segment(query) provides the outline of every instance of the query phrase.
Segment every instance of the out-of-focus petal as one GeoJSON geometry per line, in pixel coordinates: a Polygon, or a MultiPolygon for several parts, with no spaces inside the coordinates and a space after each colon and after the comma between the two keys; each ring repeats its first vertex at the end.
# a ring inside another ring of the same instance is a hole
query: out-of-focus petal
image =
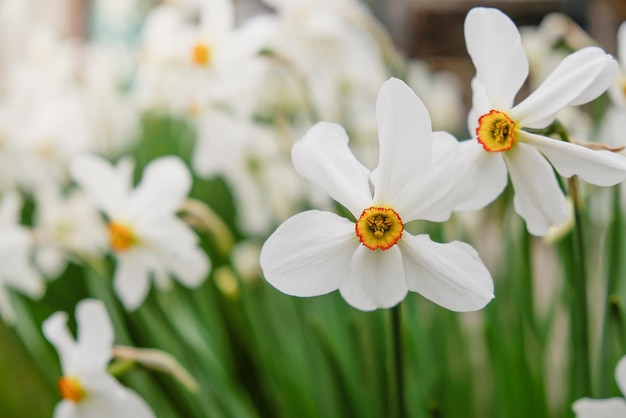
{"type": "Polygon", "coordinates": [[[71,160],[70,165],[70,171],[73,178],[82,188],[95,205],[110,216],[115,216],[125,200],[129,192],[128,185],[128,179],[123,176],[112,164],[98,156],[85,154],[78,156],[71,160]]]}
{"type": "Polygon", "coordinates": [[[313,126],[302,139],[296,142],[292,149],[292,159],[294,167],[299,174],[319,186],[335,200],[346,207],[357,219],[361,212],[371,204],[371,194],[369,184],[370,171],[356,159],[348,147],[348,137],[345,131],[340,125],[324,122],[320,122],[313,126]]]}
{"type": "Polygon", "coordinates": [[[201,3],[201,30],[208,35],[215,37],[223,37],[234,29],[235,21],[235,13],[232,0],[212,0],[210,1],[205,1],[201,3]]]}
{"type": "Polygon", "coordinates": [[[624,418],[626,415],[626,401],[622,398],[595,399],[583,398],[574,402],[572,408],[576,415],[576,418],[624,418]]]}
{"type": "Polygon", "coordinates": [[[523,132],[519,134],[524,141],[533,145],[543,153],[561,175],[568,178],[576,174],[586,181],[599,186],[611,186],[621,182],[626,178],[626,158],[620,154],[603,150],[594,150],[578,145],[533,134],[523,132]]]}
{"type": "Polygon", "coordinates": [[[619,360],[619,361],[616,367],[615,372],[615,378],[618,385],[623,395],[626,395],[626,355],[619,360]]]}
{"type": "Polygon", "coordinates": [[[532,235],[543,236],[551,226],[560,224],[566,221],[569,215],[569,209],[564,195],[558,184],[552,168],[548,162],[533,146],[519,142],[510,150],[505,153],[505,160],[509,170],[509,174],[515,191],[514,200],[514,206],[516,211],[526,222],[527,229],[532,235]]]}
{"type": "Polygon", "coordinates": [[[458,168],[463,171],[463,176],[470,180],[472,192],[465,201],[461,202],[455,209],[461,211],[481,209],[497,198],[502,192],[508,183],[507,168],[501,153],[496,153],[486,152],[480,144],[474,140],[468,140],[460,142],[460,153],[464,155],[465,160],[458,168]]]}
{"type": "Polygon", "coordinates": [[[114,289],[124,306],[128,311],[132,311],[138,308],[148,295],[149,289],[149,272],[142,263],[139,254],[136,253],[119,256],[117,258],[117,266],[113,281],[114,289]]]}
{"type": "Polygon", "coordinates": [[[491,276],[478,254],[470,245],[456,241],[446,244],[437,243],[432,241],[425,235],[414,236],[406,234],[400,243],[407,284],[409,290],[416,292],[437,304],[449,310],[461,312],[478,310],[484,307],[493,297],[494,286],[491,276]]]}
{"type": "Polygon", "coordinates": [[[56,312],[43,322],[42,327],[44,336],[57,350],[60,360],[62,369],[64,373],[72,372],[72,358],[76,351],[76,345],[74,340],[67,327],[68,315],[64,312],[56,312]]]}
{"type": "Polygon", "coordinates": [[[147,216],[157,216],[174,213],[188,194],[191,187],[191,176],[188,169],[179,157],[162,157],[151,162],[144,171],[141,182],[132,193],[129,205],[128,216],[137,219],[147,216]]]}
{"type": "Polygon", "coordinates": [[[359,244],[355,231],[355,225],[348,220],[332,213],[319,211],[306,211],[289,218],[269,237],[263,246],[260,256],[260,264],[267,281],[283,293],[295,296],[315,296],[324,294],[337,290],[350,276],[350,261],[359,244]]]}
{"type": "Polygon", "coordinates": [[[83,365],[82,370],[99,370],[104,371],[112,355],[112,349],[115,337],[112,324],[105,306],[101,301],[93,299],[81,301],[77,306],[76,311],[76,315],[78,326],[78,347],[79,353],[77,353],[78,360],[83,365]]]}
{"type": "Polygon", "coordinates": [[[585,103],[595,98],[605,91],[616,77],[618,68],[617,64],[613,58],[598,47],[588,47],[568,55],[541,85],[523,101],[510,110],[509,116],[520,123],[523,127],[536,128],[543,128],[553,121],[557,112],[568,105],[576,105],[585,103]]]}
{"type": "Polygon", "coordinates": [[[430,117],[424,105],[410,87],[400,80],[391,78],[381,86],[378,96],[376,110],[379,140],[379,162],[371,177],[374,188],[374,203],[381,205],[394,205],[403,192],[404,185],[411,179],[418,179],[426,176],[431,165],[432,153],[432,131],[430,117]]]}
{"type": "Polygon", "coordinates": [[[392,247],[385,251],[377,250],[371,250],[361,245],[354,254],[351,264],[350,279],[340,286],[340,293],[349,304],[358,309],[366,311],[382,308],[389,308],[395,306],[405,298],[407,290],[402,263],[402,257],[397,245],[392,247]]]}
{"type": "Polygon", "coordinates": [[[76,405],[76,417],[87,418],[118,417],[151,418],[155,417],[154,413],[145,401],[133,391],[123,386],[111,376],[105,373],[96,375],[92,375],[85,379],[85,389],[89,395],[76,405]]]}
{"type": "Polygon", "coordinates": [[[496,9],[488,8],[474,8],[468,12],[465,21],[465,37],[467,49],[476,69],[476,76],[485,87],[492,108],[504,110],[508,109],[512,106],[515,96],[528,76],[528,61],[525,54],[518,29],[508,16],[496,9]]]}

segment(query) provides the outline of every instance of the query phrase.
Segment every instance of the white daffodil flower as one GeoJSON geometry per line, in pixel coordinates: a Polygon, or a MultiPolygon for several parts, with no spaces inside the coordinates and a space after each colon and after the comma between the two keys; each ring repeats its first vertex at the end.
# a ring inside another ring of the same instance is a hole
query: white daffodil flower
{"type": "Polygon", "coordinates": [[[298,173],[323,189],[354,216],[356,223],[333,213],[315,210],[306,211],[289,218],[265,242],[260,257],[260,263],[267,281],[282,292],[303,297],[321,295],[338,289],[348,303],[361,310],[392,307],[403,300],[409,290],[417,292],[441,306],[456,311],[470,311],[482,308],[493,298],[493,284],[490,274],[473,248],[467,244],[456,241],[448,244],[435,243],[426,235],[413,236],[404,230],[404,224],[417,219],[442,221],[448,218],[452,209],[466,196],[463,192],[467,187],[455,170],[459,164],[457,140],[446,134],[433,135],[429,115],[423,104],[407,85],[396,79],[389,79],[380,89],[376,110],[379,133],[379,165],[372,173],[356,159],[348,147],[348,137],[342,126],[324,122],[316,124],[292,149],[292,161],[298,173]]]}
{"type": "Polygon", "coordinates": [[[520,103],[513,105],[514,98],[526,80],[528,73],[528,63],[517,28],[507,16],[495,9],[475,8],[468,13],[465,23],[466,46],[476,69],[476,75],[472,83],[473,105],[468,121],[470,132],[474,133],[474,138],[463,145],[467,152],[475,155],[479,171],[474,201],[470,200],[460,209],[475,209],[499,195],[507,183],[507,169],[515,190],[514,203],[515,210],[526,222],[528,231],[536,236],[545,234],[550,226],[559,224],[568,219],[568,209],[565,197],[553,172],[553,168],[564,177],[575,175],[592,184],[606,186],[617,184],[626,178],[626,158],[611,152],[594,150],[530,132],[522,128],[542,129],[554,122],[556,112],[566,106],[587,103],[605,91],[614,80],[617,70],[617,62],[598,47],[588,47],[567,56],[539,87],[520,103]]]}
{"type": "Polygon", "coordinates": [[[141,183],[132,190],[132,165],[122,162],[116,167],[100,157],[89,155],[82,155],[73,160],[70,168],[73,177],[95,204],[107,216],[109,244],[117,259],[117,266],[114,278],[114,288],[127,310],[134,310],[144,301],[149,291],[151,275],[161,288],[170,285],[169,275],[175,276],[184,286],[193,287],[201,284],[209,273],[210,263],[208,257],[198,246],[198,238],[184,222],[175,216],[176,211],[184,201],[191,187],[191,177],[187,168],[178,157],[165,157],[154,160],[146,167],[141,183]]]}
{"type": "Polygon", "coordinates": [[[15,192],[11,192],[4,195],[0,203],[0,316],[8,323],[14,323],[16,319],[15,314],[10,302],[7,287],[16,290],[33,298],[40,298],[45,290],[42,278],[36,270],[30,265],[30,255],[32,247],[32,238],[30,233],[19,224],[21,197],[15,192]]]}
{"type": "Polygon", "coordinates": [[[43,331],[45,336],[55,347],[59,354],[63,376],[59,380],[58,384],[63,400],[55,407],[54,418],[126,417],[141,418],[156,417],[145,401],[133,391],[124,387],[107,372],[107,366],[113,355],[114,330],[105,307],[99,300],[82,300],[76,307],[76,317],[78,329],[78,339],[74,339],[67,327],[67,314],[63,312],[56,312],[43,323],[43,331]]]}
{"type": "MultiPolygon", "coordinates": [[[[600,399],[581,398],[573,403],[572,408],[576,415],[576,418],[626,418],[626,401],[623,397],[615,398],[600,399]]],[[[626,356],[621,358],[616,367],[615,374],[615,378],[622,394],[626,394],[626,356]]]]}

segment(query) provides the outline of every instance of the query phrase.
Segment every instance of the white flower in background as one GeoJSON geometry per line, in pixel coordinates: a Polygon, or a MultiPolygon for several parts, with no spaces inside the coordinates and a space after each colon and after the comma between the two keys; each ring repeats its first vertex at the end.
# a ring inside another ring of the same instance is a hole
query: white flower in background
{"type": "Polygon", "coordinates": [[[35,193],[36,209],[33,225],[33,232],[36,238],[35,255],[34,260],[42,272],[49,278],[56,278],[61,274],[70,260],[78,261],[101,257],[108,248],[106,227],[100,215],[82,192],[74,191],[64,196],[59,188],[46,188],[39,190],[35,193]]]}
{"type": "Polygon", "coordinates": [[[268,239],[261,250],[260,263],[267,281],[282,292],[296,296],[316,296],[338,290],[348,303],[361,310],[391,307],[403,300],[409,290],[419,293],[443,307],[457,311],[470,311],[482,308],[493,298],[493,281],[473,247],[457,241],[447,244],[434,243],[427,235],[414,236],[403,229],[406,223],[418,219],[444,222],[458,203],[467,197],[465,177],[457,168],[464,163],[459,159],[457,140],[446,134],[433,135],[429,115],[422,103],[406,84],[396,79],[390,79],[381,86],[376,108],[380,150],[378,167],[372,172],[358,162],[349,149],[347,135],[341,126],[323,122],[316,124],[292,149],[292,159],[297,172],[323,189],[354,216],[356,223],[333,213],[313,210],[300,213],[288,219],[268,239]]]}
{"type": "Polygon", "coordinates": [[[63,374],[58,383],[63,400],[55,407],[54,418],[132,417],[137,418],[151,418],[155,416],[148,404],[133,391],[124,387],[107,372],[107,366],[113,355],[114,330],[105,307],[102,302],[92,299],[80,301],[76,308],[77,340],[71,335],[67,325],[68,318],[65,312],[56,312],[43,323],[43,331],[45,336],[55,347],[59,355],[63,374]]]}
{"type": "MultiPolygon", "coordinates": [[[[576,415],[576,418],[622,418],[626,417],[626,400],[622,397],[599,399],[582,398],[574,402],[572,408],[576,415]]],[[[615,374],[615,378],[620,389],[623,395],[626,394],[626,357],[622,357],[616,367],[615,374]]]]}
{"type": "Polygon", "coordinates": [[[210,264],[208,257],[198,246],[198,239],[191,229],[175,215],[191,188],[191,176],[183,162],[178,157],[165,157],[154,160],[145,168],[141,182],[133,190],[132,185],[132,164],[128,161],[123,161],[116,166],[97,156],[83,155],[72,161],[70,169],[74,178],[93,202],[106,216],[108,225],[109,245],[116,257],[117,263],[114,279],[114,288],[127,310],[135,310],[147,297],[151,276],[161,288],[165,288],[170,285],[170,274],[187,287],[196,287],[204,281],[209,272],[210,264]]]}
{"type": "Polygon", "coordinates": [[[209,0],[181,6],[176,2],[161,4],[151,10],[146,19],[142,32],[142,44],[140,52],[140,63],[136,80],[135,93],[141,106],[145,108],[193,116],[208,104],[221,101],[236,107],[244,106],[255,96],[250,94],[261,81],[262,72],[257,69],[256,56],[263,47],[274,26],[272,19],[261,15],[247,21],[240,27],[235,27],[233,4],[231,0],[209,0]]]}
{"type": "Polygon", "coordinates": [[[575,50],[594,45],[593,39],[574,21],[567,15],[560,13],[550,13],[543,18],[539,26],[528,26],[519,28],[523,46],[529,61],[530,68],[528,80],[532,89],[538,87],[568,54],[568,49],[575,50]]]}
{"type": "Polygon", "coordinates": [[[0,315],[8,324],[16,321],[15,313],[11,305],[7,288],[16,290],[32,298],[40,298],[44,292],[44,285],[41,277],[33,268],[30,263],[30,258],[32,246],[32,239],[30,233],[24,228],[20,226],[19,221],[21,202],[20,196],[14,192],[5,193],[0,202],[0,315]]]}
{"type": "Polygon", "coordinates": [[[425,105],[428,110],[432,120],[433,130],[439,130],[451,132],[459,132],[464,129],[465,121],[465,112],[462,94],[462,86],[461,81],[454,73],[441,71],[437,72],[431,72],[426,63],[418,60],[413,60],[409,62],[407,72],[407,84],[413,88],[418,96],[423,100],[425,105]]]}
{"type": "MultiPolygon", "coordinates": [[[[293,67],[297,75],[304,80],[307,93],[319,119],[328,121],[345,123],[351,119],[355,119],[354,129],[361,129],[362,122],[375,119],[375,115],[371,113],[364,116],[358,113],[364,110],[360,103],[372,103],[377,95],[379,87],[389,76],[379,42],[375,35],[375,31],[377,23],[368,10],[361,2],[350,0],[263,0],[267,4],[278,11],[279,24],[269,48],[293,67]],[[350,114],[357,111],[357,115],[350,114]]],[[[375,135],[375,126],[371,125],[372,130],[366,134],[375,135]]]]}
{"type": "MultiPolygon", "coordinates": [[[[513,100],[528,76],[528,63],[517,28],[507,16],[495,9],[475,8],[468,13],[465,23],[465,37],[468,51],[476,68],[476,75],[472,83],[473,105],[468,119],[469,129],[475,138],[462,144],[467,152],[474,155],[480,172],[475,192],[476,198],[484,201],[486,197],[494,198],[501,193],[507,182],[507,170],[515,191],[514,204],[516,212],[525,220],[528,231],[535,235],[544,235],[551,226],[566,221],[569,213],[565,197],[556,179],[552,166],[564,177],[579,176],[587,182],[601,186],[611,186],[626,179],[626,158],[608,151],[598,151],[529,132],[522,128],[541,129],[551,124],[559,110],[566,106],[587,103],[606,90],[616,75],[617,65],[614,59],[597,47],[588,47],[569,55],[534,92],[521,102],[513,106],[513,100]]],[[[474,209],[481,206],[470,200],[462,209],[474,209]]]]}
{"type": "Polygon", "coordinates": [[[205,112],[197,121],[198,138],[192,161],[196,174],[206,178],[218,175],[223,177],[230,188],[236,203],[238,226],[248,234],[256,236],[267,236],[273,227],[295,213],[302,202],[310,201],[314,194],[311,189],[294,170],[284,145],[289,149],[291,142],[290,138],[284,138],[286,144],[280,144],[280,133],[263,126],[237,119],[224,111],[205,112]]]}
{"type": "Polygon", "coordinates": [[[67,165],[72,157],[91,150],[92,132],[85,106],[85,102],[78,95],[68,94],[63,96],[51,96],[31,103],[29,111],[20,110],[18,122],[14,126],[13,132],[19,167],[20,185],[29,190],[33,190],[42,187],[52,187],[65,184],[68,179],[67,165]]]}

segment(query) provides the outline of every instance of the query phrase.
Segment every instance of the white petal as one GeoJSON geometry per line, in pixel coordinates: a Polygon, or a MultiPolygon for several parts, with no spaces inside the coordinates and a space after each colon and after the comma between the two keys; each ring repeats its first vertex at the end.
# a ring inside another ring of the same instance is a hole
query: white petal
{"type": "Polygon", "coordinates": [[[599,186],[611,186],[621,182],[626,178],[626,158],[620,154],[603,150],[594,150],[581,146],[537,135],[521,132],[520,139],[533,145],[543,153],[561,175],[568,178],[576,174],[586,181],[599,186]]]}
{"type": "Polygon", "coordinates": [[[463,175],[470,181],[472,192],[467,199],[456,206],[455,210],[463,211],[480,209],[495,200],[502,192],[508,183],[507,170],[504,160],[501,153],[494,153],[485,151],[482,146],[475,140],[468,140],[460,143],[460,153],[464,155],[465,161],[460,164],[459,168],[463,175]]]}
{"type": "Polygon", "coordinates": [[[564,195],[558,184],[552,168],[548,162],[533,146],[518,142],[513,148],[505,153],[505,158],[515,193],[514,198],[514,206],[516,211],[526,222],[527,229],[531,234],[539,236],[545,235],[551,226],[560,224],[566,221],[569,215],[569,209],[564,195]]]}
{"type": "Polygon", "coordinates": [[[408,288],[447,309],[460,312],[473,311],[483,308],[493,297],[494,286],[491,276],[478,254],[470,245],[456,241],[446,244],[432,242],[427,235],[414,236],[407,234],[400,243],[408,288]]]}
{"type": "Polygon", "coordinates": [[[468,113],[467,122],[468,130],[472,138],[476,138],[476,130],[479,125],[479,120],[481,116],[490,112],[493,108],[489,98],[485,87],[477,77],[474,77],[471,82],[472,98],[472,107],[468,113]]]}
{"type": "Polygon", "coordinates": [[[607,89],[614,79],[617,73],[617,64],[613,58],[598,47],[588,47],[573,53],[566,57],[542,84],[527,98],[510,110],[509,116],[520,123],[522,127],[542,128],[551,123],[559,110],[566,106],[585,103],[595,98],[607,89]]]}
{"type": "MultiPolygon", "coordinates": [[[[471,175],[476,171],[476,162],[467,152],[461,152],[461,145],[453,136],[445,132],[434,132],[433,137],[433,163],[425,178],[415,178],[406,185],[403,192],[394,205],[394,209],[400,214],[405,223],[417,219],[439,222],[446,221],[450,216],[452,211],[462,202],[475,199],[475,195],[472,190],[475,186],[476,179],[471,175]]],[[[504,179],[506,185],[506,173],[504,179]]]]}
{"type": "Polygon", "coordinates": [[[133,311],[141,305],[147,296],[150,288],[149,276],[149,272],[144,264],[142,263],[140,254],[135,253],[117,257],[117,266],[114,277],[114,289],[125,308],[129,311],[133,311]]]}
{"type": "Polygon", "coordinates": [[[5,322],[7,324],[11,325],[15,324],[16,319],[16,314],[11,304],[8,292],[4,287],[5,286],[0,285],[0,316],[5,322]]]}
{"type": "Polygon", "coordinates": [[[16,225],[20,223],[19,215],[22,204],[22,199],[19,193],[12,191],[4,193],[4,194],[0,203],[0,226],[11,226],[16,225]]]}
{"type": "Polygon", "coordinates": [[[104,305],[101,301],[93,299],[82,300],[77,306],[76,311],[76,316],[78,327],[78,337],[79,361],[87,368],[94,370],[104,370],[112,355],[112,349],[114,341],[114,330],[107,311],[104,305]]]}
{"type": "Polygon", "coordinates": [[[619,361],[616,367],[615,372],[615,378],[620,389],[623,395],[626,395],[626,355],[619,360],[619,361]]]}
{"type": "Polygon", "coordinates": [[[339,287],[341,294],[346,301],[355,308],[366,311],[382,308],[389,308],[395,306],[405,298],[407,290],[402,262],[402,257],[397,245],[392,247],[385,251],[377,250],[372,251],[361,244],[355,253],[351,263],[350,279],[339,287]]]}
{"type": "Polygon", "coordinates": [[[583,398],[574,402],[572,408],[576,415],[576,418],[622,418],[626,417],[626,403],[623,398],[595,399],[583,398]]]}
{"type": "Polygon", "coordinates": [[[69,332],[67,325],[68,315],[64,312],[56,312],[43,322],[42,327],[44,336],[54,346],[58,353],[60,359],[62,371],[65,373],[71,372],[73,357],[75,356],[76,346],[73,336],[69,332]]]}
{"type": "Polygon", "coordinates": [[[465,38],[468,52],[476,68],[476,76],[485,87],[492,108],[499,109],[508,109],[512,106],[515,96],[525,81],[528,74],[528,61],[525,54],[518,29],[508,16],[496,9],[488,8],[473,8],[467,15],[465,21],[465,38]]]}
{"type": "Polygon", "coordinates": [[[188,287],[197,287],[207,278],[211,265],[206,253],[196,246],[189,248],[183,248],[162,254],[162,261],[164,262],[166,270],[172,273],[178,280],[181,283],[188,287]]]}
{"type": "Polygon", "coordinates": [[[371,177],[374,188],[374,200],[376,204],[388,204],[395,203],[401,194],[406,183],[412,179],[421,177],[426,175],[431,164],[432,154],[432,128],[429,114],[422,102],[412,90],[403,82],[392,77],[381,86],[377,101],[376,112],[379,140],[379,162],[371,177]]]}
{"type": "Polygon", "coordinates": [[[152,418],[155,416],[151,409],[145,401],[133,391],[123,386],[117,380],[105,373],[84,377],[85,390],[90,395],[79,403],[77,408],[81,414],[76,416],[93,418],[110,417],[152,418]]]}
{"type": "Polygon", "coordinates": [[[70,171],[74,179],[83,189],[87,195],[97,207],[110,215],[115,214],[126,199],[129,189],[129,179],[124,177],[123,173],[107,161],[100,157],[93,155],[80,155],[71,160],[70,165],[70,171]]]}
{"type": "Polygon", "coordinates": [[[77,415],[76,406],[73,402],[65,400],[61,400],[56,406],[53,414],[53,418],[85,418],[77,415]]]}
{"type": "Polygon", "coordinates": [[[267,240],[261,249],[260,264],[267,281],[283,293],[295,296],[316,296],[335,291],[350,276],[350,261],[355,251],[360,244],[355,232],[355,225],[346,219],[329,212],[315,211],[305,211],[285,221],[267,240]]]}
{"type": "Polygon", "coordinates": [[[129,216],[139,219],[147,217],[157,216],[174,213],[180,206],[191,188],[191,176],[188,169],[181,159],[177,157],[162,157],[151,162],[144,171],[141,182],[132,193],[129,205],[129,216]]]}
{"type": "Polygon", "coordinates": [[[233,3],[231,0],[212,0],[208,1],[202,2],[201,19],[202,30],[211,36],[222,37],[232,31],[234,27],[235,17],[233,3]]]}
{"type": "Polygon", "coordinates": [[[617,45],[618,49],[617,54],[618,59],[621,64],[623,74],[626,69],[626,21],[621,23],[621,24],[618,30],[617,39],[617,45]]]}
{"type": "Polygon", "coordinates": [[[371,194],[369,186],[369,170],[356,159],[348,147],[348,137],[344,129],[336,124],[321,122],[313,126],[302,139],[296,142],[292,149],[292,159],[294,167],[299,174],[319,186],[335,200],[346,207],[357,219],[361,212],[371,204],[371,194]]]}

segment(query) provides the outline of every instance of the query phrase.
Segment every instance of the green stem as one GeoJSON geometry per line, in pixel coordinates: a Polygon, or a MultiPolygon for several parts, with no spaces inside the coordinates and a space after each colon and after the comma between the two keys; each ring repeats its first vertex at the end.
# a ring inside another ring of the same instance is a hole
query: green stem
{"type": "Polygon", "coordinates": [[[606,247],[608,255],[607,260],[605,306],[602,327],[600,351],[598,385],[599,389],[598,394],[603,397],[609,397],[615,363],[615,345],[622,341],[616,341],[614,330],[614,325],[618,325],[617,329],[620,330],[621,314],[619,300],[615,295],[618,289],[621,256],[623,245],[621,236],[623,225],[620,204],[620,187],[615,187],[613,191],[613,217],[607,231],[606,247]]]}
{"type": "Polygon", "coordinates": [[[394,353],[393,357],[394,359],[395,381],[397,414],[398,418],[403,418],[407,417],[406,412],[404,394],[404,374],[403,353],[402,344],[401,321],[401,310],[400,303],[391,309],[392,333],[393,349],[394,353]]]}
{"type": "Polygon", "coordinates": [[[584,236],[582,224],[581,207],[576,177],[571,177],[569,181],[569,189],[572,200],[575,224],[574,234],[571,241],[572,259],[578,261],[572,278],[574,290],[573,305],[571,310],[572,316],[572,335],[579,358],[574,358],[574,363],[578,370],[578,376],[580,383],[574,395],[578,397],[592,397],[590,358],[589,316],[588,311],[586,276],[587,269],[584,245],[584,236]]]}

